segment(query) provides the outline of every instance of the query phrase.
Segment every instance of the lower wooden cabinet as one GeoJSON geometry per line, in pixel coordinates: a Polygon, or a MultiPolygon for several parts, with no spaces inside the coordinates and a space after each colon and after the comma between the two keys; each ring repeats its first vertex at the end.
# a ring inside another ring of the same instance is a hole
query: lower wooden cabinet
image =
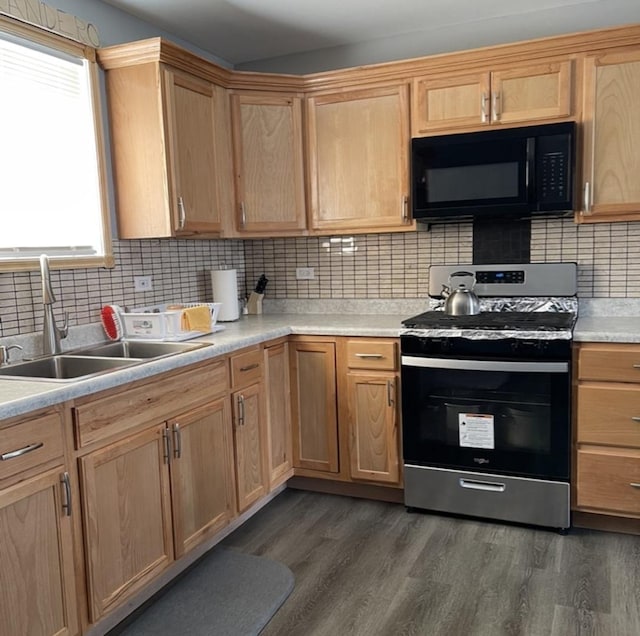
{"type": "Polygon", "coordinates": [[[90,618],[93,622],[140,589],[170,564],[174,557],[172,534],[169,474],[169,460],[170,448],[166,426],[162,424],[95,451],[80,459],[80,469],[83,487],[84,530],[90,618]]]}
{"type": "Polygon", "coordinates": [[[290,390],[289,357],[289,346],[287,342],[281,342],[264,348],[265,380],[266,390],[267,466],[270,490],[289,479],[293,474],[290,390]]]}
{"type": "Polygon", "coordinates": [[[400,465],[399,373],[398,343],[395,339],[373,338],[335,338],[315,339],[300,336],[292,338],[290,345],[294,454],[295,474],[299,476],[397,486],[401,484],[400,465]]]}
{"type": "Polygon", "coordinates": [[[18,635],[41,636],[74,636],[79,633],[73,559],[71,518],[63,482],[67,477],[62,466],[0,490],[0,617],[0,634],[8,636],[18,635]]]}
{"type": "Polygon", "coordinates": [[[573,509],[578,512],[637,520],[640,535],[640,371],[640,347],[636,344],[604,343],[581,343],[576,350],[577,375],[575,401],[576,409],[574,495],[573,509]]]}

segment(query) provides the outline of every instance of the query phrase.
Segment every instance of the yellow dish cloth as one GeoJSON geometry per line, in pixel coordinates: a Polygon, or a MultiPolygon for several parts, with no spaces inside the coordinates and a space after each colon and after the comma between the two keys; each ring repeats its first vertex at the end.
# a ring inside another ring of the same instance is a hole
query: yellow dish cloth
{"type": "Polygon", "coordinates": [[[206,306],[199,306],[195,307],[189,308],[183,310],[181,318],[181,329],[184,331],[198,331],[207,333],[211,331],[211,316],[210,309],[206,306]]]}

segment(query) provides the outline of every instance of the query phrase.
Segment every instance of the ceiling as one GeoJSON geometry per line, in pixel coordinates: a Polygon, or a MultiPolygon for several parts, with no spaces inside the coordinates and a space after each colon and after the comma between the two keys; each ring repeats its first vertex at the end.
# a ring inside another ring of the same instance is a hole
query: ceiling
{"type": "Polygon", "coordinates": [[[294,72],[391,60],[514,41],[640,21],[640,1],[634,0],[287,0],[102,0],[108,4],[134,15],[238,67],[294,72]],[[308,69],[274,65],[269,69],[264,60],[285,60],[292,56],[307,60],[308,69]],[[314,67],[310,52],[317,58],[314,67]]]}

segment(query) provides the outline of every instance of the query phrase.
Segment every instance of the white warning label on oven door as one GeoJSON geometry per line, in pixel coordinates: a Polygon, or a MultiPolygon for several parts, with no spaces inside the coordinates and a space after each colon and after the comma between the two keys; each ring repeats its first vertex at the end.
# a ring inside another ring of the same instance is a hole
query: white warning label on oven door
{"type": "Polygon", "coordinates": [[[459,441],[461,447],[465,447],[487,449],[494,449],[494,415],[471,413],[458,413],[459,427],[459,441]]]}

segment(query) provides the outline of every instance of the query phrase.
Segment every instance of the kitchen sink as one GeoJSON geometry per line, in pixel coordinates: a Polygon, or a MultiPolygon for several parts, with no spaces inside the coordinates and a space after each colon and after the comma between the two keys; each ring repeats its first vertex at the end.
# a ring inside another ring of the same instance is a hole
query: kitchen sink
{"type": "Polygon", "coordinates": [[[77,352],[78,355],[123,358],[136,358],[147,359],[161,357],[189,351],[203,347],[210,346],[210,343],[184,343],[149,341],[120,341],[95,346],[87,349],[83,349],[77,352]]]}
{"type": "Polygon", "coordinates": [[[0,376],[5,378],[50,380],[67,381],[86,378],[140,363],[141,359],[127,358],[120,358],[98,357],[62,354],[30,361],[8,365],[0,368],[0,376]]]}

